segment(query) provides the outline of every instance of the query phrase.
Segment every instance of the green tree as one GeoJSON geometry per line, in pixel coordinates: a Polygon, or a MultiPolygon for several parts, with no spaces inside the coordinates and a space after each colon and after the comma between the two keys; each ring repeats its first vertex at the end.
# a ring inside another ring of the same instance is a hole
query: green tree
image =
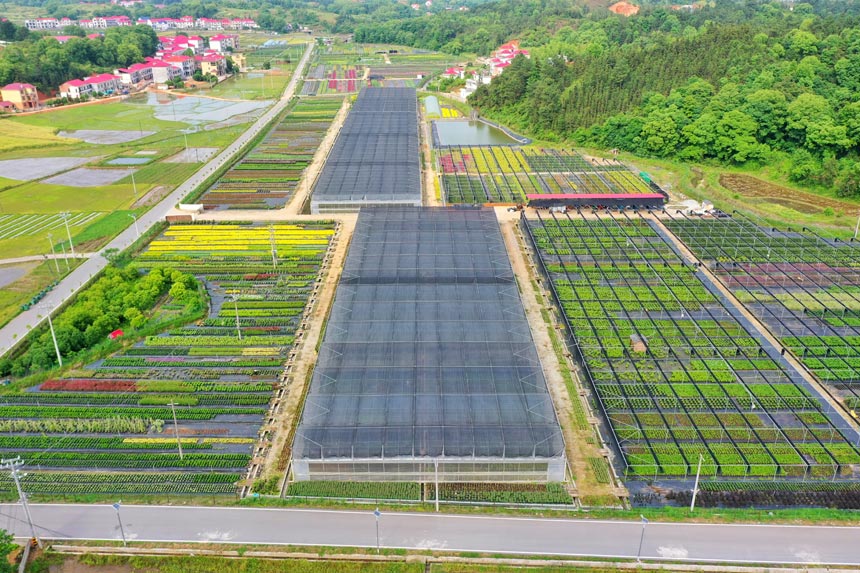
{"type": "Polygon", "coordinates": [[[823,96],[807,93],[800,95],[787,106],[787,126],[790,134],[802,145],[811,151],[821,151],[825,149],[835,149],[847,147],[850,143],[845,126],[836,124],[831,106],[823,96]]]}
{"type": "Polygon", "coordinates": [[[725,114],[717,124],[717,136],[715,142],[717,157],[723,161],[737,163],[743,163],[747,161],[761,159],[767,147],[759,144],[755,136],[758,126],[750,116],[738,110],[732,110],[725,114]]]}
{"type": "Polygon", "coordinates": [[[15,540],[14,536],[5,530],[0,530],[0,573],[12,573],[18,569],[9,563],[8,556],[19,547],[15,540]]]}

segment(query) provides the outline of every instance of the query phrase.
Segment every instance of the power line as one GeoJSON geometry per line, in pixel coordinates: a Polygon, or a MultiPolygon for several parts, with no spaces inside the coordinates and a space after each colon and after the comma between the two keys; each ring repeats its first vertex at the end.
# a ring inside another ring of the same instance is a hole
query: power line
{"type": "Polygon", "coordinates": [[[19,468],[25,464],[19,456],[12,459],[6,459],[0,460],[0,468],[10,472],[11,476],[15,483],[19,497],[27,519],[31,532],[32,537],[36,540],[39,548],[43,548],[43,544],[37,534],[28,505],[27,496],[23,491],[20,481],[21,478],[27,476],[20,473],[19,468]]]}

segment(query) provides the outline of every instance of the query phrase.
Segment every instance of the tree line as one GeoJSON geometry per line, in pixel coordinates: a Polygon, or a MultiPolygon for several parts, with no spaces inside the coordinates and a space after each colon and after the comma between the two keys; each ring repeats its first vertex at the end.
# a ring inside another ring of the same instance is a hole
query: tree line
{"type": "MultiPolygon", "coordinates": [[[[108,266],[103,275],[84,291],[53,320],[57,346],[64,357],[74,359],[75,355],[103,343],[111,332],[119,328],[141,329],[148,323],[153,308],[162,297],[169,294],[174,301],[187,306],[186,311],[193,311],[203,306],[203,300],[198,290],[198,284],[194,277],[177,270],[154,268],[144,275],[132,266],[121,268],[108,266]]],[[[53,340],[47,327],[40,327],[20,351],[13,357],[0,359],[0,375],[21,376],[56,366],[57,360],[53,340]]]]}
{"type": "Polygon", "coordinates": [[[96,39],[87,39],[79,28],[67,31],[76,36],[61,44],[56,39],[28,33],[25,39],[8,45],[0,54],[0,86],[13,82],[24,82],[33,84],[41,91],[47,93],[69,80],[111,71],[118,67],[124,67],[141,61],[155,52],[158,44],[158,36],[150,26],[125,26],[106,29],[103,37],[96,39]]]}

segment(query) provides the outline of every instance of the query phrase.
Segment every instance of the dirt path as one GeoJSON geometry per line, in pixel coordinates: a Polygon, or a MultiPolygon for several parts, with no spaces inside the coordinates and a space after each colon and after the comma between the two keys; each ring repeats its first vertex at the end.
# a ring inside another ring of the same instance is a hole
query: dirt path
{"type": "Polygon", "coordinates": [[[432,136],[429,122],[426,119],[419,103],[419,113],[421,129],[419,131],[421,138],[420,146],[424,159],[423,202],[424,206],[440,206],[445,204],[440,197],[437,197],[435,184],[437,180],[436,167],[433,159],[432,146],[432,136]]]}
{"type": "Polygon", "coordinates": [[[496,209],[508,253],[518,284],[524,308],[561,427],[563,432],[568,460],[576,486],[576,493],[580,498],[585,497],[607,499],[617,494],[611,484],[601,484],[597,482],[588,458],[602,458],[603,454],[594,438],[593,430],[580,430],[575,426],[573,400],[584,400],[580,395],[570,396],[561,372],[563,368],[573,372],[575,384],[581,388],[581,383],[569,364],[559,362],[542,311],[542,305],[548,303],[541,292],[535,290],[535,276],[526,260],[524,246],[518,227],[519,213],[510,213],[503,209],[496,209]]]}
{"type": "MultiPolygon", "coordinates": [[[[357,219],[356,215],[342,217],[328,254],[326,267],[322,272],[322,285],[316,293],[309,312],[306,316],[301,342],[292,349],[295,356],[286,379],[286,392],[271,428],[275,431],[272,443],[266,454],[263,466],[263,478],[284,473],[280,483],[284,481],[291,451],[293,429],[296,424],[317,357],[317,349],[323,335],[325,322],[334,300],[334,296],[357,219]]],[[[304,216],[300,220],[308,220],[312,218],[304,216]]]]}
{"type": "Polygon", "coordinates": [[[291,214],[299,214],[309,195],[311,187],[315,182],[324,165],[330,151],[348,114],[349,107],[349,98],[344,98],[342,106],[332,122],[325,136],[314,155],[312,161],[305,170],[303,175],[297,186],[296,191],[290,201],[282,210],[291,214]]]}
{"type": "MultiPolygon", "coordinates": [[[[758,333],[766,339],[777,349],[785,349],[778,339],[771,334],[770,330],[741,303],[734,295],[712,272],[707,265],[703,264],[699,267],[711,281],[726,298],[730,304],[734,307],[754,326],[758,333]]],[[[844,407],[835,400],[827,389],[822,386],[815,377],[810,374],[795,357],[792,352],[786,349],[784,356],[788,362],[813,388],[817,389],[819,393],[852,428],[860,433],[860,424],[845,413],[844,407]]],[[[687,262],[691,264],[698,261],[694,254],[664,225],[660,217],[649,215],[645,215],[652,217],[683,255],[687,262]]]]}

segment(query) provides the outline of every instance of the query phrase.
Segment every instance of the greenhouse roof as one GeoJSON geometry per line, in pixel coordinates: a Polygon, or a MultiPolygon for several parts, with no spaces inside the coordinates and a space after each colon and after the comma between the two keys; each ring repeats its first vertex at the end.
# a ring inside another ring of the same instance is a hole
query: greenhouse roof
{"type": "Polygon", "coordinates": [[[460,208],[373,208],[361,210],[294,444],[294,460],[368,459],[495,458],[502,460],[564,458],[563,440],[494,211],[486,209],[460,208]]]}
{"type": "Polygon", "coordinates": [[[417,97],[414,88],[363,88],[354,104],[330,152],[312,194],[312,212],[336,205],[342,209],[356,210],[363,205],[396,204],[420,206],[421,196],[419,153],[417,97]]]}

